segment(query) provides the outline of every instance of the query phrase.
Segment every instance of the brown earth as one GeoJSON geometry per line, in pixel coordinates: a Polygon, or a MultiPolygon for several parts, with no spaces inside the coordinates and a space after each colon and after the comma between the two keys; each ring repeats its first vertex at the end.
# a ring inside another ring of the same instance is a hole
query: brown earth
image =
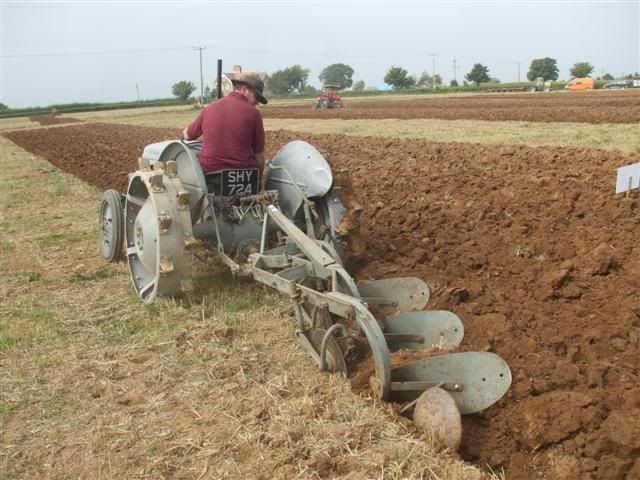
{"type": "MultiPolygon", "coordinates": [[[[356,201],[364,206],[359,240],[365,244],[364,254],[348,258],[350,269],[359,279],[411,275],[425,279],[433,289],[429,307],[453,310],[463,320],[466,332],[463,349],[495,351],[509,363],[515,381],[505,397],[489,410],[465,417],[462,457],[481,466],[504,467],[509,479],[549,478],[636,479],[640,470],[640,366],[640,200],[636,191],[629,199],[613,194],[616,167],[640,161],[637,157],[606,151],[563,148],[446,143],[337,136],[312,136],[280,131],[268,133],[269,157],[289,140],[300,137],[315,145],[335,168],[349,168],[356,201]]],[[[9,139],[101,189],[114,188],[122,191],[144,144],[177,136],[178,130],[99,124],[7,133],[9,139]]]]}
{"type": "Polygon", "coordinates": [[[41,126],[45,126],[61,124],[73,123],[77,123],[81,122],[81,120],[69,117],[59,117],[61,116],[53,117],[50,115],[42,115],[40,116],[33,116],[29,117],[30,121],[39,123],[41,126]]]}
{"type": "Polygon", "coordinates": [[[58,168],[73,174],[84,181],[103,190],[114,189],[124,192],[128,184],[128,174],[138,168],[138,160],[146,144],[180,137],[180,130],[142,127],[126,127],[119,125],[97,123],[90,126],[84,125],[76,125],[51,129],[44,129],[13,131],[4,135],[27,150],[46,159],[58,168]]]}
{"type": "Polygon", "coordinates": [[[271,107],[262,109],[264,118],[376,119],[392,118],[405,119],[433,118],[440,119],[470,119],[494,121],[574,122],[599,123],[631,123],[640,122],[640,89],[617,91],[575,92],[506,94],[443,98],[426,98],[422,96],[411,99],[380,101],[352,101],[348,98],[344,99],[345,109],[314,110],[312,106],[314,102],[310,98],[308,106],[271,107]]]}

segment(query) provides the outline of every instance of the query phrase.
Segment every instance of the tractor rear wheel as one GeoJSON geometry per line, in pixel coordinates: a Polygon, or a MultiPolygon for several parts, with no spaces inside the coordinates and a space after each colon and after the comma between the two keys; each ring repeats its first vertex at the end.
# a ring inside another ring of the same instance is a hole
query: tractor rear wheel
{"type": "Polygon", "coordinates": [[[103,258],[111,263],[119,261],[122,257],[122,251],[124,235],[124,214],[121,200],[120,193],[115,190],[108,190],[103,193],[98,215],[100,247],[103,258]]]}
{"type": "Polygon", "coordinates": [[[192,290],[192,256],[191,249],[194,245],[188,195],[177,176],[165,175],[163,171],[143,171],[132,174],[128,189],[125,204],[125,226],[126,250],[130,273],[134,287],[140,298],[146,303],[152,303],[157,296],[175,296],[192,290]]]}

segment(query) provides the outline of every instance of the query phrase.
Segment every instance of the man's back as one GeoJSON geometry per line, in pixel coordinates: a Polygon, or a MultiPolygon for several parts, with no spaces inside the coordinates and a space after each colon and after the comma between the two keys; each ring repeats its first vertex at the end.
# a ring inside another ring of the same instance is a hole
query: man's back
{"type": "Polygon", "coordinates": [[[196,120],[187,129],[189,138],[204,137],[203,147],[200,156],[199,161],[205,173],[228,169],[253,168],[257,166],[255,156],[264,151],[264,131],[261,113],[238,92],[232,92],[226,97],[216,101],[203,110],[196,120]]]}

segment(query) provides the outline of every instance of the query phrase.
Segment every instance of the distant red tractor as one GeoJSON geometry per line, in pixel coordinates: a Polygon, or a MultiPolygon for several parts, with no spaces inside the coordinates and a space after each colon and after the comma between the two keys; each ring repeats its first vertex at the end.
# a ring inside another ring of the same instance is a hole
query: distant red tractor
{"type": "Polygon", "coordinates": [[[314,108],[317,109],[342,108],[343,106],[341,99],[337,92],[341,89],[340,85],[330,84],[324,85],[320,94],[317,98],[314,108]]]}

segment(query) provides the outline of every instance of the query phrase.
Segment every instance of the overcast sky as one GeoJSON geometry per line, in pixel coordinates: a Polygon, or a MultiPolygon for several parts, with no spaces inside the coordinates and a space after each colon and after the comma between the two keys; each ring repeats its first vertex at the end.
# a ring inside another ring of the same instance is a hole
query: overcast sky
{"type": "Polygon", "coordinates": [[[584,60],[596,66],[595,76],[610,72],[614,77],[640,70],[640,0],[603,2],[571,1],[497,1],[435,2],[419,1],[303,2],[299,1],[173,2],[91,2],[87,1],[39,2],[1,0],[1,46],[0,101],[13,108],[76,101],[121,101],[137,99],[138,89],[142,99],[171,97],[171,86],[181,79],[200,84],[199,57],[193,46],[207,46],[203,53],[204,82],[210,85],[215,78],[217,58],[223,59],[223,71],[230,71],[235,63],[244,69],[271,72],[296,64],[310,69],[309,83],[320,86],[318,75],[325,66],[342,61],[355,69],[354,80],[364,80],[367,86],[381,86],[389,66],[401,66],[414,75],[433,70],[431,53],[435,53],[436,70],[447,83],[454,77],[453,58],[457,58],[459,81],[477,61],[489,67],[491,76],[505,82],[518,80],[518,62],[523,81],[532,59],[548,56],[557,59],[561,79],[566,79],[573,63],[584,60]]]}

